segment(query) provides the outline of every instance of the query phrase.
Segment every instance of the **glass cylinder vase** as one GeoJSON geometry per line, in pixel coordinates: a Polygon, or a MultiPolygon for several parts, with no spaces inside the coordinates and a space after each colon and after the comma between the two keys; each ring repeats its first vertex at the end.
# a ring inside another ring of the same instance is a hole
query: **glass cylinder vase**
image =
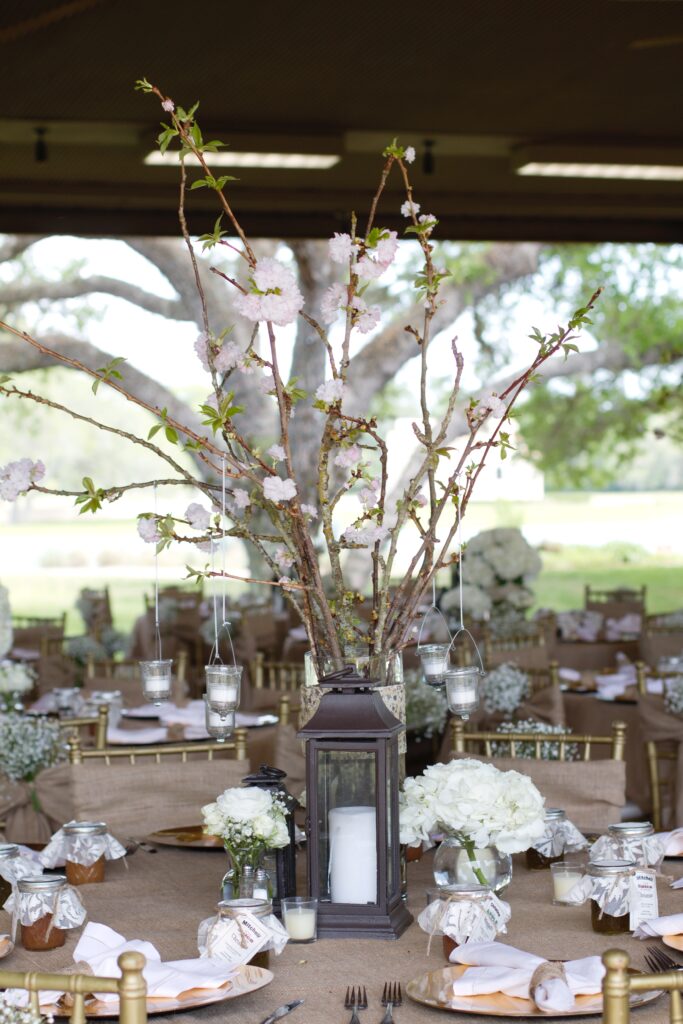
{"type": "Polygon", "coordinates": [[[492,846],[480,849],[465,843],[460,837],[446,836],[439,846],[434,856],[433,871],[436,884],[441,887],[462,884],[486,884],[498,895],[502,894],[511,882],[512,876],[512,857],[492,846]]]}

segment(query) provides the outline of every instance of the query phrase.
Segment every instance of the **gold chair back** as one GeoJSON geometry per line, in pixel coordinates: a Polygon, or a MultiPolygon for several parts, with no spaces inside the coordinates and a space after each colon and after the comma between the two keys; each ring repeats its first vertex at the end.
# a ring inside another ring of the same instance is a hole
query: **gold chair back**
{"type": "Polygon", "coordinates": [[[129,951],[121,954],[117,961],[122,973],[119,978],[93,976],[86,974],[65,974],[36,972],[0,971],[0,988],[19,988],[29,992],[29,1006],[39,1016],[39,991],[65,991],[72,997],[73,1003],[69,1017],[72,1024],[86,1024],[85,996],[94,991],[118,994],[120,1002],[118,1018],[121,1024],[147,1024],[146,984],[143,977],[145,958],[141,953],[129,951]]]}
{"type": "Polygon", "coordinates": [[[560,685],[559,670],[559,663],[556,661],[550,661],[547,667],[529,667],[517,666],[513,655],[509,663],[516,667],[518,667],[529,677],[531,693],[535,694],[541,690],[560,685]]]}
{"type": "Polygon", "coordinates": [[[259,690],[270,690],[292,692],[297,691],[304,685],[305,675],[305,667],[303,663],[271,661],[267,661],[264,654],[259,652],[250,664],[250,675],[253,688],[259,690]]]}
{"type": "Polygon", "coordinates": [[[593,747],[607,745],[611,748],[610,755],[613,760],[624,761],[625,747],[626,724],[622,722],[612,722],[611,736],[568,734],[550,735],[544,732],[512,732],[508,733],[465,731],[465,724],[460,718],[454,718],[451,722],[452,738],[452,753],[460,755],[471,753],[482,753],[487,757],[493,757],[493,743],[497,745],[498,750],[495,756],[518,758],[517,747],[521,743],[534,745],[534,758],[540,760],[544,743],[551,741],[559,746],[559,761],[566,761],[568,748],[579,746],[581,753],[581,760],[590,761],[593,747]],[[502,747],[504,752],[500,753],[502,747]]]}
{"type": "Polygon", "coordinates": [[[38,651],[42,654],[46,653],[45,646],[49,640],[61,640],[65,634],[66,612],[56,617],[12,616],[13,638],[13,643],[15,647],[38,651]]]}
{"type": "Polygon", "coordinates": [[[592,587],[589,583],[584,586],[584,610],[600,612],[606,617],[620,617],[630,613],[645,614],[646,592],[646,584],[638,588],[624,588],[604,589],[592,587]]]}
{"type": "Polygon", "coordinates": [[[629,999],[631,994],[655,991],[666,991],[670,993],[669,1018],[671,1024],[683,1024],[683,1002],[681,998],[681,989],[683,989],[683,971],[672,971],[648,974],[629,973],[629,954],[622,950],[612,949],[605,952],[602,958],[605,969],[603,984],[603,1024],[628,1024],[630,1017],[629,999]]]}
{"type": "Polygon", "coordinates": [[[59,720],[59,728],[67,742],[72,737],[76,737],[80,746],[82,732],[88,739],[88,733],[94,734],[94,748],[100,751],[106,747],[107,739],[108,716],[109,708],[107,704],[99,705],[97,716],[84,716],[59,720]]]}
{"type": "Polygon", "coordinates": [[[157,764],[167,759],[178,760],[185,763],[189,760],[188,755],[205,754],[208,761],[213,761],[215,754],[231,752],[236,760],[246,760],[247,752],[247,730],[243,728],[235,728],[233,739],[222,743],[217,741],[174,743],[151,745],[122,746],[87,749],[82,749],[78,735],[72,735],[68,741],[70,763],[76,765],[92,760],[103,761],[108,766],[123,758],[131,764],[137,764],[139,759],[151,759],[157,764]]]}
{"type": "Polygon", "coordinates": [[[661,831],[664,827],[664,820],[663,807],[668,806],[673,806],[673,800],[676,784],[676,771],[675,766],[678,759],[678,743],[673,740],[647,740],[646,745],[646,751],[652,808],[652,821],[656,831],[661,831]]]}
{"type": "MultiPolygon", "coordinates": [[[[86,681],[99,677],[112,680],[139,679],[140,675],[139,661],[134,659],[117,660],[113,659],[96,660],[92,657],[89,657],[86,668],[86,681]]],[[[188,658],[187,650],[180,650],[174,660],[174,672],[176,679],[180,682],[186,682],[188,658]]]]}
{"type": "Polygon", "coordinates": [[[511,661],[525,670],[532,668],[547,668],[549,661],[549,650],[546,643],[546,635],[542,625],[536,624],[532,631],[505,637],[492,637],[488,635],[484,638],[483,651],[484,663],[486,667],[495,667],[505,662],[511,661]]]}

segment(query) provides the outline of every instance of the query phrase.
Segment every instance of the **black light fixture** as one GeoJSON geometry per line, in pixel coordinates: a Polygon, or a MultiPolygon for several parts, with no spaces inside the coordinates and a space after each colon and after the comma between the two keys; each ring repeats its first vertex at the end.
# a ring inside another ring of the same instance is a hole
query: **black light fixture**
{"type": "Polygon", "coordinates": [[[287,811],[287,826],[290,840],[288,845],[277,850],[267,851],[265,866],[269,873],[272,887],[273,909],[279,914],[282,899],[296,894],[295,843],[295,835],[294,812],[299,803],[287,789],[284,784],[286,772],[262,763],[258,771],[252,773],[242,780],[246,785],[258,787],[278,795],[284,800],[287,811]]]}
{"type": "Polygon", "coordinates": [[[401,898],[398,797],[399,793],[399,767],[398,738],[404,726],[388,709],[375,689],[380,682],[362,677],[350,666],[319,679],[323,694],[316,712],[297,735],[306,741],[307,817],[306,821],[309,891],[318,901],[318,936],[331,937],[398,938],[413,920],[401,898]]]}
{"type": "Polygon", "coordinates": [[[46,140],[45,137],[48,130],[44,127],[38,127],[34,129],[36,137],[34,148],[34,158],[36,162],[46,162],[48,158],[48,153],[46,140]]]}
{"type": "Polygon", "coordinates": [[[435,145],[435,141],[430,139],[425,139],[423,143],[424,147],[424,151],[422,161],[422,170],[425,175],[431,175],[435,173],[435,158],[433,148],[435,145]]]}

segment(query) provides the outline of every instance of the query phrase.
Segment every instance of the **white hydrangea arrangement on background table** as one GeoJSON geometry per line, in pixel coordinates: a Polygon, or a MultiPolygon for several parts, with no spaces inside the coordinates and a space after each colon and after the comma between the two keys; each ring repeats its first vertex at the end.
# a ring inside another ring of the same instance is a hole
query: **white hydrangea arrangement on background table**
{"type": "Polygon", "coordinates": [[[530,677],[521,669],[511,664],[505,663],[488,672],[484,678],[481,690],[485,710],[490,713],[501,712],[512,715],[531,694],[530,677]]]}
{"type": "MultiPolygon", "coordinates": [[[[498,528],[480,532],[467,543],[463,567],[463,607],[466,615],[479,620],[502,618],[510,619],[506,629],[514,631],[524,619],[525,612],[533,603],[534,597],[531,584],[541,571],[542,561],[535,549],[528,543],[518,528],[498,528]]],[[[443,612],[453,612],[459,608],[459,586],[455,586],[442,595],[440,604],[443,612]]]]}
{"type": "Polygon", "coordinates": [[[24,663],[5,660],[0,662],[0,705],[4,704],[9,709],[20,700],[23,695],[31,691],[35,682],[35,674],[32,668],[24,663]]]}
{"type": "Polygon", "coordinates": [[[664,682],[664,700],[667,710],[677,715],[683,715],[683,675],[678,675],[667,678],[664,682]]]}
{"type": "MultiPolygon", "coordinates": [[[[526,733],[541,734],[551,736],[571,736],[571,729],[560,724],[551,724],[532,719],[501,723],[495,731],[502,734],[511,733],[526,733]]],[[[560,743],[549,740],[540,742],[539,755],[541,760],[560,760],[560,743]]],[[[523,741],[515,743],[515,757],[533,760],[536,756],[536,742],[531,740],[527,743],[523,741]]],[[[510,742],[497,743],[493,741],[492,746],[492,757],[503,757],[510,756],[510,742]]],[[[568,761],[574,761],[579,760],[580,752],[577,744],[567,743],[564,749],[564,758],[568,761]]]]}
{"type": "MultiPolygon", "coordinates": [[[[246,577],[208,566],[190,573],[279,587],[304,624],[317,667],[324,668],[326,658],[341,659],[346,645],[363,643],[370,654],[390,655],[407,644],[418,610],[437,573],[457,561],[456,531],[490,451],[504,457],[511,446],[506,426],[515,403],[549,357],[567,357],[600,292],[573,315],[566,326],[546,335],[534,327],[530,336],[533,352],[528,364],[499,395],[488,391],[457,408],[465,361],[455,338],[451,341],[451,386],[442,417],[431,415],[428,399],[428,351],[441,305],[440,287],[449,275],[436,256],[433,236],[439,221],[415,202],[409,169],[416,151],[395,141],[385,148],[378,186],[363,226],[354,213],[347,232],[337,232],[329,243],[329,260],[339,268],[339,280],[329,287],[319,309],[304,309],[304,296],[291,269],[275,257],[258,258],[228,198],[229,175],[213,176],[209,160],[224,143],[203,138],[194,106],[187,111],[145,78],[136,87],[158,99],[167,118],[158,140],[163,153],[177,147],[181,180],[179,221],[195,276],[205,327],[194,346],[211,383],[211,392],[201,405],[204,429],[194,429],[131,392],[122,358],[96,369],[49,348],[23,329],[1,322],[0,326],[55,361],[87,374],[93,381],[92,390],[107,387],[157,417],[147,439],[112,428],[93,417],[86,418],[92,427],[117,433],[155,455],[163,467],[163,485],[193,486],[207,505],[193,500],[183,517],[141,510],[139,535],[160,548],[174,542],[189,542],[205,550],[226,534],[252,545],[268,568],[265,578],[246,577]],[[390,453],[374,417],[351,409],[350,368],[358,341],[380,323],[381,309],[372,297],[375,284],[396,260],[399,233],[381,224],[387,183],[391,174],[399,175],[403,200],[390,213],[405,217],[405,234],[418,242],[424,262],[415,279],[414,323],[407,325],[420,366],[413,431],[419,448],[408,485],[392,494],[388,466],[394,457],[404,461],[406,452],[390,453]],[[189,226],[185,199],[198,188],[215,197],[220,216],[212,229],[198,240],[203,252],[235,252],[238,266],[234,273],[211,267],[226,284],[226,319],[211,324],[189,226]],[[318,387],[310,395],[283,373],[290,329],[302,317],[328,363],[318,387]],[[305,491],[292,442],[292,417],[310,416],[314,409],[320,416],[315,486],[305,491]],[[257,380],[264,402],[274,403],[278,427],[273,438],[255,440],[249,436],[249,419],[236,396],[247,376],[257,380]],[[372,614],[362,621],[357,608],[365,597],[347,576],[350,554],[365,560],[372,614]],[[231,338],[231,318],[244,318],[252,330],[250,343],[242,348],[231,338]],[[398,540],[412,551],[395,587],[398,540]],[[203,465],[204,478],[177,460],[181,449],[203,465]],[[356,511],[341,517],[347,495],[357,498],[356,511]],[[171,447],[160,447],[155,436],[159,431],[171,447]],[[464,433],[456,451],[452,441],[464,433]]],[[[44,465],[25,458],[0,468],[0,496],[9,501],[31,490],[72,496],[82,512],[95,512],[132,488],[151,494],[151,480],[112,485],[85,477],[80,491],[43,486],[44,465]]],[[[520,569],[517,546],[495,545],[504,578],[500,597],[513,600],[523,592],[513,581],[534,571],[526,561],[520,569]]],[[[79,413],[4,379],[0,383],[0,395],[25,402],[35,401],[69,416],[79,413]]]]}
{"type": "Polygon", "coordinates": [[[516,771],[501,771],[494,766],[473,759],[463,758],[429,766],[422,775],[405,779],[400,799],[400,841],[413,847],[431,841],[432,836],[440,834],[457,839],[468,853],[474,875],[481,884],[489,884],[477,862],[476,850],[494,847],[507,854],[523,852],[544,834],[544,799],[530,778],[516,771]]]}

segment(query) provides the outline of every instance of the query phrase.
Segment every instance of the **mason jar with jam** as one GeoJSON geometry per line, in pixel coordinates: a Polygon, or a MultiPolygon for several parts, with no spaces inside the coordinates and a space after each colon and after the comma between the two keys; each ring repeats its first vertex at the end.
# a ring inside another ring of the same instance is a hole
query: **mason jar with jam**
{"type": "Polygon", "coordinates": [[[607,839],[610,844],[610,849],[616,858],[635,859],[637,866],[646,867],[656,863],[659,858],[657,856],[649,857],[649,853],[647,840],[654,835],[654,828],[652,822],[622,822],[609,825],[607,831],[607,839]]]}
{"type": "MultiPolygon", "coordinates": [[[[248,913],[259,919],[269,918],[273,912],[272,901],[258,898],[238,898],[222,901],[217,904],[218,919],[229,920],[234,920],[241,914],[248,913]]],[[[248,962],[257,967],[268,969],[270,964],[270,949],[261,949],[256,952],[248,962]]]]}
{"type": "Polygon", "coordinates": [[[93,857],[97,850],[103,846],[102,841],[95,838],[107,835],[107,825],[102,822],[77,821],[65,824],[62,829],[67,842],[67,852],[65,856],[65,870],[67,881],[72,885],[77,886],[85,884],[103,882],[105,877],[105,855],[104,851],[98,856],[93,857]]]}
{"type": "Polygon", "coordinates": [[[56,908],[67,883],[65,875],[45,874],[40,876],[19,879],[17,883],[18,915],[21,928],[21,941],[24,948],[31,951],[45,951],[61,947],[65,944],[66,930],[55,923],[56,908]]]}
{"type": "Polygon", "coordinates": [[[2,907],[11,894],[12,890],[12,880],[15,876],[10,862],[19,857],[20,853],[18,845],[9,843],[10,844],[0,844],[0,907],[2,907]]]}
{"type": "Polygon", "coordinates": [[[537,844],[528,848],[526,852],[526,865],[530,870],[548,869],[552,863],[556,863],[563,859],[565,852],[564,842],[560,851],[555,855],[551,852],[542,853],[537,847],[551,851],[553,847],[552,841],[554,833],[561,822],[566,822],[567,818],[564,810],[560,808],[546,808],[544,821],[546,828],[545,834],[537,844]]]}
{"type": "MultiPolygon", "coordinates": [[[[455,884],[427,890],[427,906],[438,901],[441,905],[441,917],[433,921],[432,928],[436,924],[435,933],[442,932],[442,943],[444,956],[448,961],[453,950],[470,939],[471,935],[466,922],[472,920],[474,915],[461,914],[463,923],[461,927],[447,920],[450,908],[464,908],[467,904],[476,906],[482,915],[485,911],[484,907],[495,895],[488,886],[477,884],[455,884]],[[448,928],[449,935],[444,929],[448,928]]],[[[452,916],[456,919],[461,916],[456,909],[452,916]]],[[[490,936],[492,941],[495,937],[495,933],[490,936]]]]}
{"type": "Polygon", "coordinates": [[[630,932],[630,911],[629,880],[636,863],[634,859],[616,859],[588,863],[588,874],[593,884],[593,890],[590,901],[591,905],[591,923],[594,932],[603,935],[618,935],[630,932]]]}

